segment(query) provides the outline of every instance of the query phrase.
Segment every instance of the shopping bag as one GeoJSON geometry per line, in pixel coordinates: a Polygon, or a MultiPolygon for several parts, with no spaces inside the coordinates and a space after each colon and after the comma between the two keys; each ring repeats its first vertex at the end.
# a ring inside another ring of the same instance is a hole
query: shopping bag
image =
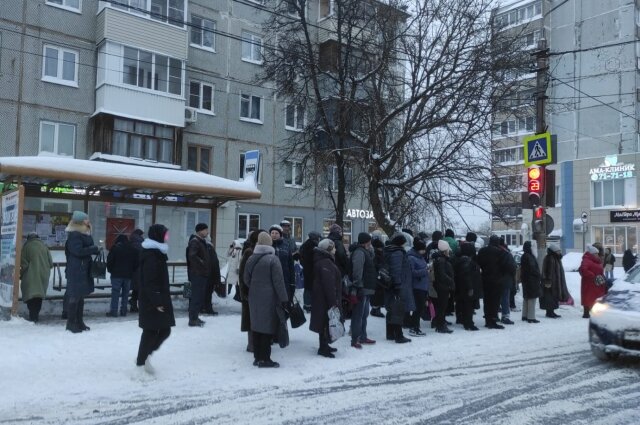
{"type": "Polygon", "coordinates": [[[294,301],[291,307],[289,312],[291,324],[291,327],[295,329],[301,326],[306,322],[306,318],[304,312],[297,299],[294,296],[294,301]]]}
{"type": "Polygon", "coordinates": [[[341,315],[339,307],[334,306],[328,311],[329,325],[329,332],[330,342],[333,342],[345,335],[345,330],[344,325],[341,320],[341,315]]]}

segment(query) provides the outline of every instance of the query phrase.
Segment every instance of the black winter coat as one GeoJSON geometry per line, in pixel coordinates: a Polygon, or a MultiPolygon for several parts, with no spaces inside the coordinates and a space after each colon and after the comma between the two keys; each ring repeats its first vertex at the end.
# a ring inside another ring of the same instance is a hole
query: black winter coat
{"type": "Polygon", "coordinates": [[[139,327],[143,329],[152,330],[160,330],[175,326],[175,321],[172,303],[170,294],[169,277],[167,262],[167,255],[160,250],[162,249],[167,250],[166,245],[147,239],[143,244],[143,249],[140,261],[141,279],[139,291],[139,327]],[[158,311],[157,307],[164,307],[164,312],[158,311]]]}
{"type": "Polygon", "coordinates": [[[482,279],[485,284],[497,285],[501,286],[504,282],[507,274],[510,273],[510,261],[513,261],[510,253],[494,245],[490,245],[479,250],[477,257],[477,262],[482,270],[482,279]]]}
{"type": "Polygon", "coordinates": [[[124,240],[119,241],[113,245],[107,257],[107,269],[113,278],[131,279],[138,266],[139,256],[138,252],[125,237],[124,240]]]}
{"type": "Polygon", "coordinates": [[[189,280],[193,276],[207,277],[207,278],[211,277],[212,271],[212,257],[207,245],[208,245],[207,241],[196,235],[191,235],[188,245],[187,252],[187,263],[189,280]]]}
{"type": "Polygon", "coordinates": [[[143,237],[137,234],[133,233],[130,237],[130,242],[132,247],[136,250],[137,254],[138,261],[137,263],[137,267],[132,277],[131,289],[137,291],[139,287],[140,281],[140,259],[142,251],[142,243],[145,239],[143,237]]]}
{"type": "Polygon", "coordinates": [[[434,257],[434,278],[435,276],[434,288],[438,290],[455,291],[455,277],[453,265],[448,257],[443,254],[439,254],[434,257]]]}
{"type": "Polygon", "coordinates": [[[340,271],[335,263],[334,257],[329,253],[317,247],[314,251],[314,283],[312,295],[312,303],[310,325],[310,330],[317,333],[323,333],[328,323],[328,317],[327,313],[330,308],[334,306],[340,307],[341,303],[341,276],[340,271]]]}
{"type": "Polygon", "coordinates": [[[93,239],[90,234],[86,233],[90,230],[83,225],[70,224],[67,228],[68,234],[65,246],[66,263],[65,274],[67,281],[67,295],[74,298],[87,296],[94,291],[94,280],[91,276],[91,266],[93,262],[92,255],[99,253],[98,247],[94,244],[93,239]],[[85,232],[80,231],[81,227],[85,232]]]}
{"type": "Polygon", "coordinates": [[[330,233],[327,238],[331,239],[334,243],[335,247],[335,262],[341,273],[341,276],[344,276],[348,274],[348,265],[349,259],[346,250],[344,246],[343,239],[341,235],[337,233],[330,233]]]}
{"type": "Polygon", "coordinates": [[[454,270],[455,290],[456,297],[459,298],[471,297],[472,298],[477,297],[477,292],[481,286],[481,279],[479,267],[471,258],[465,255],[456,257],[453,261],[454,270]],[[473,291],[471,295],[469,295],[469,291],[473,291]]]}
{"type": "Polygon", "coordinates": [[[282,238],[279,239],[273,242],[273,247],[275,251],[275,254],[278,258],[281,264],[285,285],[287,292],[291,298],[292,291],[295,291],[295,274],[293,254],[290,249],[290,245],[288,241],[282,238]]]}
{"type": "Polygon", "coordinates": [[[623,268],[625,272],[625,274],[629,270],[636,264],[637,258],[635,255],[633,255],[632,251],[628,249],[624,252],[622,260],[623,268]]]}
{"type": "Polygon", "coordinates": [[[312,290],[313,286],[314,272],[313,273],[314,261],[314,250],[318,245],[318,241],[310,238],[301,245],[300,252],[301,260],[301,264],[303,268],[304,282],[304,288],[308,291],[312,290]]]}
{"type": "Polygon", "coordinates": [[[533,254],[525,252],[522,256],[520,265],[521,269],[521,279],[523,290],[523,298],[528,299],[534,299],[540,297],[541,291],[541,274],[537,260],[533,254]]]}

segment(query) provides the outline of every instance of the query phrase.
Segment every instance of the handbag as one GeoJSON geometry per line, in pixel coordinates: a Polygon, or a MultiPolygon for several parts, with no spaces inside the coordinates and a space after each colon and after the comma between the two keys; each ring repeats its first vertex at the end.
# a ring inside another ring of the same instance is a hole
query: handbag
{"type": "Polygon", "coordinates": [[[291,323],[291,327],[295,329],[301,326],[306,322],[306,318],[304,312],[297,299],[294,296],[294,301],[290,308],[289,315],[291,323]]]}
{"type": "Polygon", "coordinates": [[[388,289],[390,288],[392,283],[392,279],[388,269],[386,266],[381,266],[378,271],[378,282],[380,286],[384,289],[388,289]]]}
{"type": "Polygon", "coordinates": [[[344,336],[345,332],[344,324],[342,322],[340,309],[335,306],[328,310],[329,326],[329,338],[331,343],[344,336]]]}
{"type": "Polygon", "coordinates": [[[404,304],[402,300],[399,296],[395,296],[391,299],[387,313],[387,323],[391,325],[403,325],[404,321],[404,304]]]}
{"type": "Polygon", "coordinates": [[[101,249],[98,254],[97,253],[92,262],[90,267],[91,277],[97,279],[106,279],[107,264],[105,260],[104,254],[101,249]]]}
{"type": "Polygon", "coordinates": [[[286,317],[287,317],[286,310],[279,306],[275,308],[278,316],[279,324],[277,330],[277,341],[280,348],[286,348],[289,344],[289,336],[286,317]]]}

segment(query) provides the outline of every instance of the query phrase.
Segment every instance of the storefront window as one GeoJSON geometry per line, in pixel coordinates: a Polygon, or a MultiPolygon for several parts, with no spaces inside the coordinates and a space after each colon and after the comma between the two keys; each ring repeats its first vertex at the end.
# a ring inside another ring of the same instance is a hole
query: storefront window
{"type": "Polygon", "coordinates": [[[637,253],[637,226],[593,226],[592,231],[593,241],[602,243],[604,248],[611,248],[612,253],[622,255],[626,249],[630,249],[635,253],[637,253]]]}
{"type": "MultiPolygon", "coordinates": [[[[69,222],[73,211],[83,209],[83,201],[48,198],[44,198],[26,197],[22,224],[23,238],[26,238],[27,234],[31,232],[36,232],[41,240],[51,249],[63,250],[66,240],[66,234],[65,229],[69,222]]],[[[54,260],[58,261],[63,259],[54,255],[54,260]]]]}
{"type": "MultiPolygon", "coordinates": [[[[347,245],[347,246],[351,244],[352,238],[352,224],[351,220],[343,220],[343,226],[342,224],[343,232],[343,244],[347,245]]],[[[329,229],[331,225],[335,223],[335,219],[323,219],[323,237],[327,237],[329,233],[329,229]]]]}

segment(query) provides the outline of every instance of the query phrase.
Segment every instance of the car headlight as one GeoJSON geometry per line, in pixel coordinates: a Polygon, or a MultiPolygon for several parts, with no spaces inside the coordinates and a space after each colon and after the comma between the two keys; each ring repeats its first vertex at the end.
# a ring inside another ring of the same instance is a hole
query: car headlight
{"type": "Polygon", "coordinates": [[[592,314],[596,315],[600,314],[609,309],[609,305],[606,303],[600,302],[596,302],[593,306],[591,310],[592,314]]]}

